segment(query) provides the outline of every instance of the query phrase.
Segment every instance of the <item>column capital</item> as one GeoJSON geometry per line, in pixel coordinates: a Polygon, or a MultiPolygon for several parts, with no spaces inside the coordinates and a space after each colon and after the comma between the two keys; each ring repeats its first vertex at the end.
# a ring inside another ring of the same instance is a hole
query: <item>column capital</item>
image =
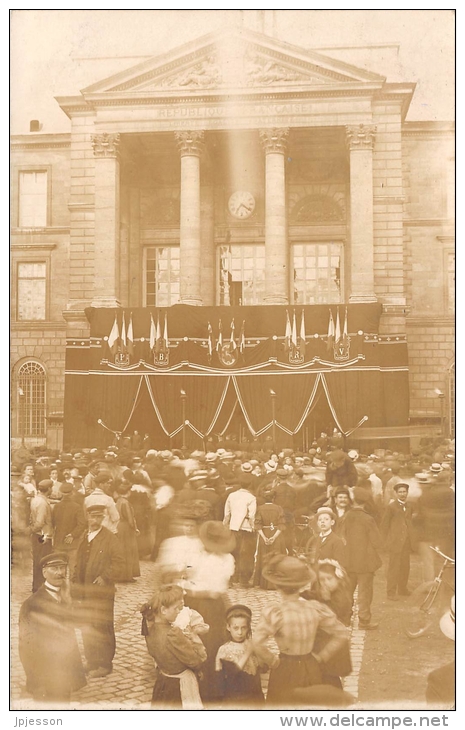
{"type": "Polygon", "coordinates": [[[346,142],[350,151],[355,150],[366,150],[373,149],[377,126],[372,124],[360,124],[358,125],[346,125],[346,142]]]}
{"type": "Polygon", "coordinates": [[[175,137],[181,157],[186,156],[195,156],[200,157],[204,148],[204,130],[198,131],[185,131],[175,132],[175,137]]]}
{"type": "Polygon", "coordinates": [[[259,130],[260,139],[266,154],[275,152],[283,154],[286,152],[289,131],[289,127],[284,128],[272,128],[259,130]]]}
{"type": "Polygon", "coordinates": [[[119,153],[120,133],[100,133],[102,134],[92,135],[92,142],[94,154],[95,157],[115,158],[119,158],[119,153]]]}

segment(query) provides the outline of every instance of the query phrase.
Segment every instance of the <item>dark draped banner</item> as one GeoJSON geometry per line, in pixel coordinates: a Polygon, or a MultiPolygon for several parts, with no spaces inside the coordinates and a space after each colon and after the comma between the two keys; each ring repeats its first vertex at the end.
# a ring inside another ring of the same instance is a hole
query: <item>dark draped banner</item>
{"type": "Polygon", "coordinates": [[[379,335],[380,304],[359,305],[288,307],[192,307],[181,305],[161,310],[153,308],[116,310],[89,308],[86,312],[90,325],[89,339],[67,341],[65,392],[65,444],[69,447],[106,446],[118,434],[137,431],[150,434],[154,447],[179,446],[183,438],[189,446],[197,448],[241,425],[250,438],[269,437],[272,431],[288,439],[299,433],[323,399],[338,429],[348,436],[362,433],[364,427],[407,425],[409,402],[407,345],[405,336],[379,335]],[[338,325],[330,331],[330,318],[338,325]]]}

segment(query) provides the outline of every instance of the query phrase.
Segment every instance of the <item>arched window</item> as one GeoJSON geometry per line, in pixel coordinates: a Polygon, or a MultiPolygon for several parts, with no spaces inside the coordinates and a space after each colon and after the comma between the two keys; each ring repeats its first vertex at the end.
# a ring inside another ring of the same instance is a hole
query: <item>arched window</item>
{"type": "Polygon", "coordinates": [[[455,362],[450,365],[448,373],[449,407],[449,430],[450,438],[455,438],[455,362]]]}
{"type": "Polygon", "coordinates": [[[35,361],[28,361],[19,366],[17,378],[17,393],[18,435],[22,437],[36,437],[45,436],[46,396],[46,373],[44,367],[39,363],[35,361]]]}

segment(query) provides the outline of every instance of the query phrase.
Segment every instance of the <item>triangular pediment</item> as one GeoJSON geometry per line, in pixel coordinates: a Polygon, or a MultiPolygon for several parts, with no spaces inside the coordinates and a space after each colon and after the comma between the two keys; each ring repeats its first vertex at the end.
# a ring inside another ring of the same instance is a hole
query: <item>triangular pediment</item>
{"type": "Polygon", "coordinates": [[[84,89],[82,93],[86,95],[115,94],[141,95],[159,92],[220,91],[239,89],[281,89],[331,87],[368,84],[381,85],[386,78],[313,51],[309,51],[277,40],[264,35],[240,28],[231,30],[229,29],[200,38],[160,56],[156,56],[127,70],[84,89]]]}

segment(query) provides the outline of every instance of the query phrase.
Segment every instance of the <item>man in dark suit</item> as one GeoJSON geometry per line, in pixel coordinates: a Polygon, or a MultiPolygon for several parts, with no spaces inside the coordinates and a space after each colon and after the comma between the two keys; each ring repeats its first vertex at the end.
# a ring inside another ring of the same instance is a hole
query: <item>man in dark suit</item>
{"type": "Polygon", "coordinates": [[[58,490],[61,495],[61,499],[54,507],[52,514],[52,523],[54,527],[54,535],[53,542],[55,550],[67,553],[69,560],[69,573],[73,576],[78,545],[80,540],[86,529],[86,520],[83,505],[79,505],[73,498],[73,486],[67,482],[63,482],[58,490]]]}
{"type": "Polygon", "coordinates": [[[377,624],[371,622],[371,605],[373,597],[373,589],[374,573],[382,564],[379,554],[381,546],[381,536],[375,521],[364,509],[365,505],[371,498],[370,492],[360,487],[354,487],[353,492],[353,508],[347,512],[341,527],[341,537],[345,540],[346,550],[346,562],[345,567],[348,574],[352,591],[358,586],[359,623],[360,629],[372,629],[377,628],[377,624]]]}
{"type": "Polygon", "coordinates": [[[87,507],[88,530],[78,548],[74,578],[76,596],[81,602],[82,636],[89,677],[104,677],[112,671],[112,663],[116,646],[114,627],[114,611],[115,583],[123,572],[124,560],[117,537],[102,525],[105,514],[105,505],[94,504],[87,507]]]}
{"type": "Polygon", "coordinates": [[[405,596],[410,594],[407,587],[410,568],[410,554],[414,546],[415,539],[412,518],[412,506],[406,502],[409,489],[409,484],[401,482],[394,486],[397,499],[392,501],[387,505],[381,525],[381,531],[389,557],[387,572],[387,596],[389,600],[397,600],[398,595],[405,596]]]}
{"type": "Polygon", "coordinates": [[[41,559],[40,564],[44,579],[43,585],[22,604],[19,619],[19,654],[26,676],[26,688],[37,701],[59,702],[69,702],[71,693],[85,686],[86,680],[73,625],[72,606],[66,579],[68,560],[67,554],[55,552],[47,555],[41,559]]]}

